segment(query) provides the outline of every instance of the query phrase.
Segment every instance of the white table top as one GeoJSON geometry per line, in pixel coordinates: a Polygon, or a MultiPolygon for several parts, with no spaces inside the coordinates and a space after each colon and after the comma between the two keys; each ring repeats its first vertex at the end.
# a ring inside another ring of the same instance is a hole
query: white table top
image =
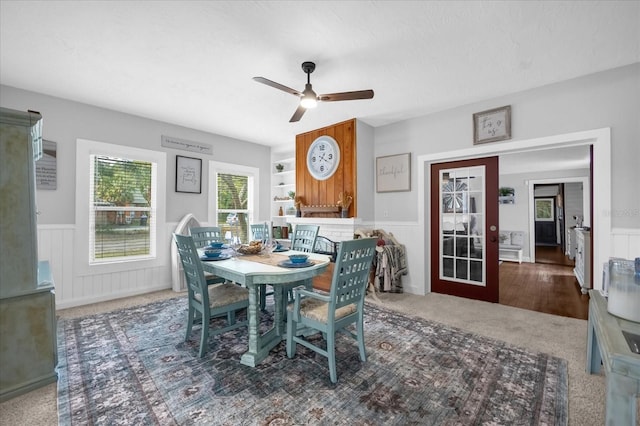
{"type": "Polygon", "coordinates": [[[293,254],[306,254],[316,263],[312,266],[300,268],[290,268],[275,266],[260,262],[242,259],[244,256],[240,255],[229,259],[221,260],[203,260],[203,268],[207,271],[223,277],[228,273],[254,278],[261,277],[263,283],[291,282],[317,275],[320,273],[318,269],[324,270],[330,262],[330,257],[326,255],[315,253],[306,253],[290,250],[285,252],[273,253],[285,256],[293,254]]]}

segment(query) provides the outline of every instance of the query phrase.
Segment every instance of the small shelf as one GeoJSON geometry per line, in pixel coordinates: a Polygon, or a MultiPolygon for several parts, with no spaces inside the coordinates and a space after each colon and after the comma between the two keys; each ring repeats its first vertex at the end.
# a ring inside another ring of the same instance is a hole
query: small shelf
{"type": "Polygon", "coordinates": [[[287,163],[294,163],[296,159],[295,157],[290,157],[286,158],[276,161],[273,162],[274,165],[278,164],[287,163]]]}
{"type": "Polygon", "coordinates": [[[296,201],[289,197],[289,193],[296,191],[296,158],[295,153],[290,152],[288,153],[280,153],[284,158],[277,159],[272,159],[271,164],[272,164],[271,183],[272,187],[271,192],[271,207],[272,221],[277,224],[286,224],[289,218],[295,217],[295,210],[293,207],[296,201]],[[283,170],[278,172],[276,168],[277,165],[283,165],[283,170]],[[294,215],[286,215],[287,211],[294,212],[294,215]],[[279,211],[283,212],[282,216],[277,215],[279,211]]]}
{"type": "Polygon", "coordinates": [[[288,188],[295,187],[295,184],[293,183],[289,183],[291,184],[275,185],[274,188],[288,188]]]}

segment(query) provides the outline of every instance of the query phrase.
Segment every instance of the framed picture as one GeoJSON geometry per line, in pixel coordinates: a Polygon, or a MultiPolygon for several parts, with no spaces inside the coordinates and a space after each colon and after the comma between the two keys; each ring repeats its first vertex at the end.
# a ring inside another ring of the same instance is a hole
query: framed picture
{"type": "Polygon", "coordinates": [[[479,144],[511,139],[511,106],[504,106],[497,108],[473,114],[474,144],[479,144]]]}
{"type": "Polygon", "coordinates": [[[376,158],[376,192],[391,192],[410,191],[410,153],[379,157],[376,158]]]}
{"type": "Polygon", "coordinates": [[[176,158],[176,183],[175,190],[176,192],[197,193],[201,193],[201,175],[202,159],[186,157],[177,155],[176,158]]]}
{"type": "Polygon", "coordinates": [[[554,198],[536,198],[535,201],[535,221],[554,221],[554,198]]]}

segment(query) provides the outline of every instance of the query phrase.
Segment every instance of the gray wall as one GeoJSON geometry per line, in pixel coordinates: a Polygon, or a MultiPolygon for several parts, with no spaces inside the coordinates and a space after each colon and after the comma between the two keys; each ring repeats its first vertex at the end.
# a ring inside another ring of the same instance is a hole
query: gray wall
{"type": "MultiPolygon", "coordinates": [[[[411,119],[377,128],[375,134],[375,155],[380,156],[408,152],[412,154],[412,170],[416,170],[416,158],[420,155],[437,153],[473,147],[472,113],[506,105],[512,105],[512,140],[522,140],[607,127],[611,128],[612,177],[611,182],[612,209],[611,214],[613,228],[640,228],[640,192],[637,187],[640,176],[640,63],[631,65],[527,91],[499,97],[489,100],[411,119]]],[[[375,194],[375,221],[384,221],[387,216],[397,221],[418,221],[418,195],[415,189],[409,192],[375,194]]],[[[411,188],[416,188],[417,173],[413,172],[411,188]]],[[[437,84],[437,82],[426,82],[423,84],[437,84]]]]}
{"type": "Polygon", "coordinates": [[[260,168],[259,211],[261,217],[268,217],[270,209],[270,194],[271,176],[269,147],[148,119],[140,117],[5,86],[0,86],[0,105],[7,108],[39,111],[43,117],[43,135],[45,139],[57,142],[57,190],[38,190],[37,195],[38,208],[41,213],[38,218],[38,224],[75,224],[75,162],[76,142],[78,138],[167,152],[167,199],[166,222],[177,222],[187,213],[192,213],[202,222],[207,221],[208,205],[208,161],[212,160],[260,168]],[[175,193],[175,155],[202,158],[202,194],[175,193]],[[213,145],[213,155],[170,149],[161,146],[162,135],[213,145]]]}
{"type": "MultiPolygon", "coordinates": [[[[640,62],[632,65],[563,82],[411,119],[374,129],[375,157],[407,152],[411,152],[411,192],[376,193],[371,179],[367,188],[359,188],[360,197],[373,193],[375,221],[418,221],[416,158],[420,155],[472,147],[472,113],[503,105],[512,105],[512,141],[606,127],[612,128],[612,213],[612,227],[640,228],[640,198],[637,185],[640,180],[640,119],[640,62]]],[[[44,138],[58,143],[58,189],[54,191],[38,191],[41,224],[74,224],[75,182],[75,140],[80,138],[168,151],[168,188],[174,188],[175,154],[260,167],[262,178],[260,182],[260,217],[270,212],[270,151],[268,147],[91,106],[9,87],[0,86],[0,104],[4,107],[22,110],[30,109],[40,111],[44,116],[44,138]],[[212,144],[214,153],[211,157],[160,147],[161,134],[212,144]]],[[[191,211],[198,217],[206,218],[207,210],[206,184],[208,177],[208,168],[203,166],[203,195],[175,193],[172,189],[168,191],[167,221],[177,221],[185,213],[191,211]]],[[[368,160],[359,157],[359,168],[366,168],[365,160],[373,168],[374,157],[368,160]]],[[[369,129],[362,125],[360,131],[367,135],[369,129]]]]}

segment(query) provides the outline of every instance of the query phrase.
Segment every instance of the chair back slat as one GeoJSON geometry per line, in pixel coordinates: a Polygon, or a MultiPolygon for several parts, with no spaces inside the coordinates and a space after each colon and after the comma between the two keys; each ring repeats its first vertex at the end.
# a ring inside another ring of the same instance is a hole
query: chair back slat
{"type": "Polygon", "coordinates": [[[190,234],[193,238],[194,243],[197,248],[202,248],[208,246],[212,242],[225,242],[220,227],[194,227],[190,229],[190,234]]]}
{"type": "Polygon", "coordinates": [[[193,236],[174,234],[174,239],[176,243],[185,274],[189,298],[195,300],[197,295],[201,302],[205,306],[209,306],[209,300],[206,281],[199,254],[196,247],[193,236]]]}
{"type": "Polygon", "coordinates": [[[291,249],[304,252],[313,252],[315,244],[319,231],[319,225],[297,225],[294,230],[293,236],[291,240],[291,249]]]}
{"type": "Polygon", "coordinates": [[[251,224],[250,227],[252,236],[252,240],[268,240],[269,238],[269,234],[268,229],[266,223],[261,223],[257,224],[251,224]]]}
{"type": "Polygon", "coordinates": [[[364,303],[364,299],[368,282],[372,260],[376,252],[375,251],[377,239],[373,238],[365,238],[361,239],[345,241],[340,242],[332,282],[330,293],[330,302],[329,313],[339,308],[353,303],[360,304],[364,303]]]}

